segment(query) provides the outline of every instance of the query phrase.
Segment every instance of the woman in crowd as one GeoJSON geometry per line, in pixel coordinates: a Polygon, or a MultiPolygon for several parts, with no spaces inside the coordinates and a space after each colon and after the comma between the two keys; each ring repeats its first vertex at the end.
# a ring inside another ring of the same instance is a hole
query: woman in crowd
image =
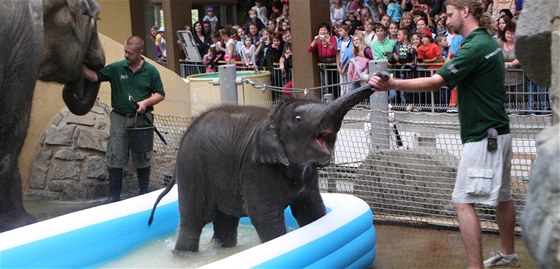
{"type": "Polygon", "coordinates": [[[316,51],[318,56],[318,61],[321,63],[333,63],[336,61],[337,47],[336,49],[337,41],[336,37],[331,35],[331,29],[329,24],[324,23],[319,26],[318,33],[308,47],[308,52],[312,53],[316,51]]]}
{"type": "Polygon", "coordinates": [[[523,71],[522,73],[520,63],[516,56],[515,49],[515,33],[516,27],[514,23],[511,23],[503,28],[503,33],[499,39],[498,42],[502,50],[504,58],[504,65],[506,69],[506,75],[505,84],[508,94],[508,106],[521,109],[525,107],[526,102],[528,101],[523,90],[523,71]]]}
{"type": "Polygon", "coordinates": [[[377,39],[377,36],[375,35],[374,28],[374,23],[373,19],[369,19],[364,22],[364,29],[363,33],[364,37],[364,42],[365,42],[367,46],[371,46],[371,43],[377,39]]]}
{"type": "Polygon", "coordinates": [[[399,28],[403,28],[408,30],[409,33],[413,33],[413,32],[415,28],[413,22],[413,17],[411,13],[407,11],[402,14],[400,23],[399,28]]]}
{"type": "Polygon", "coordinates": [[[330,14],[331,24],[334,25],[338,23],[342,23],[346,18],[346,15],[345,10],[342,4],[342,0],[333,0],[330,7],[330,14]]]}
{"type": "Polygon", "coordinates": [[[500,39],[504,38],[505,31],[506,27],[509,27],[512,23],[511,19],[507,16],[505,15],[501,15],[496,21],[496,29],[495,38],[500,39]]]}
{"type": "Polygon", "coordinates": [[[205,33],[201,22],[197,21],[198,22],[195,22],[193,29],[194,27],[193,39],[199,53],[202,56],[206,55],[210,46],[212,43],[211,37],[205,33]]]}

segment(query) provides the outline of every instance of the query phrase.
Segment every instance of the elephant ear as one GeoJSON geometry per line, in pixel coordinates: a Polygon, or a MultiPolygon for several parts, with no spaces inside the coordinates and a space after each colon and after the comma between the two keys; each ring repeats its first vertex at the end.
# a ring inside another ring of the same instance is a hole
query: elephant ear
{"type": "Polygon", "coordinates": [[[283,145],[278,136],[275,126],[271,122],[267,122],[261,126],[257,132],[256,137],[256,141],[252,157],[253,161],[260,163],[276,163],[286,165],[284,166],[289,166],[289,161],[285,153],[283,145]]]}

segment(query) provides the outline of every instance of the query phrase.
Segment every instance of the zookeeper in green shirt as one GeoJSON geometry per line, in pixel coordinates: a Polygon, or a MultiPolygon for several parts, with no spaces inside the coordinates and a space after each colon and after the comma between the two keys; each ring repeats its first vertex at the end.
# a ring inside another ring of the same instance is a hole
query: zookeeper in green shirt
{"type": "Polygon", "coordinates": [[[144,126],[153,122],[153,106],[164,100],[165,94],[160,76],[156,68],[151,64],[145,61],[142,56],[144,49],[144,41],[138,36],[130,36],[124,46],[124,60],[115,62],[96,72],[83,65],[83,76],[91,82],[104,81],[109,81],[111,85],[111,103],[113,110],[110,117],[111,124],[109,141],[107,151],[107,156],[109,176],[109,196],[106,203],[119,202],[122,187],[123,169],[128,164],[129,152],[132,156],[133,164],[137,171],[138,183],[141,195],[148,192],[152,151],[144,152],[130,152],[127,127],[138,126],[144,126]]]}
{"type": "Polygon", "coordinates": [[[509,121],[505,108],[506,92],[504,84],[505,74],[503,55],[497,43],[488,33],[486,28],[490,27],[491,20],[483,11],[483,6],[480,0],[446,0],[447,28],[465,37],[454,58],[441,67],[432,77],[409,79],[390,79],[385,82],[375,75],[368,81],[374,91],[386,91],[392,89],[411,92],[421,92],[435,90],[446,85],[450,88],[457,86],[461,139],[464,147],[458,169],[452,198],[459,223],[460,230],[467,254],[468,268],[485,268],[501,266],[519,266],[519,260],[514,248],[515,208],[512,200],[510,175],[512,154],[512,139],[510,134],[509,121]],[[480,203],[498,207],[496,213],[501,245],[499,250],[495,252],[486,260],[482,260],[481,228],[474,204],[480,203]],[[489,132],[498,134],[496,139],[487,139],[489,132]]]}

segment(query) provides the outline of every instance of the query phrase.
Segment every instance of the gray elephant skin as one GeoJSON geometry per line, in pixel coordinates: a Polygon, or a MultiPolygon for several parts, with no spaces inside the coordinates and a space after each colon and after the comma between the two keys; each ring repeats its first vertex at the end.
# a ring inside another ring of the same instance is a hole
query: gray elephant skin
{"type": "Polygon", "coordinates": [[[83,83],[82,74],[82,64],[96,70],[104,66],[105,56],[97,33],[96,22],[100,6],[92,0],[1,0],[0,5],[0,87],[0,158],[0,232],[16,228],[34,222],[34,218],[25,211],[22,201],[22,184],[17,164],[19,154],[26,136],[29,123],[33,93],[37,79],[65,84],[63,92],[63,99],[72,113],[79,115],[86,114],[94,104],[99,90],[99,84],[83,83]]]}
{"type": "Polygon", "coordinates": [[[285,234],[284,211],[288,205],[301,228],[325,215],[326,210],[319,191],[318,167],[329,165],[333,153],[335,141],[344,116],[353,106],[373,93],[367,85],[345,95],[328,104],[313,100],[299,99],[286,100],[272,109],[260,107],[225,105],[203,112],[190,126],[182,138],[178,153],[175,173],[172,181],[157,199],[149,221],[150,226],[157,203],[176,183],[178,187],[180,225],[175,248],[176,253],[198,251],[201,231],[207,223],[213,222],[213,242],[222,247],[231,247],[237,245],[237,230],[240,216],[249,216],[262,243],[285,234]]]}

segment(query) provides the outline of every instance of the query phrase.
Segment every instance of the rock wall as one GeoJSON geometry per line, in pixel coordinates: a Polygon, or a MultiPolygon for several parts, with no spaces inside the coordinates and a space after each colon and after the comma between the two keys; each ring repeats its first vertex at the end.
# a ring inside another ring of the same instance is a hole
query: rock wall
{"type": "Polygon", "coordinates": [[[560,170],[557,166],[560,162],[559,112],[560,98],[560,40],[560,1],[534,0],[525,2],[518,24],[516,35],[516,53],[522,64],[525,72],[531,80],[543,85],[550,85],[550,96],[553,113],[553,125],[541,132],[538,138],[537,156],[531,178],[524,211],[521,220],[521,224],[526,245],[540,268],[560,268],[560,170]]]}
{"type": "MultiPolygon", "coordinates": [[[[37,146],[33,162],[29,183],[24,193],[24,197],[31,198],[53,200],[89,200],[106,198],[108,191],[108,175],[105,156],[109,134],[109,116],[110,110],[98,102],[87,115],[77,116],[64,109],[56,116],[42,136],[37,146]]],[[[134,193],[137,189],[135,174],[130,168],[126,168],[123,186],[123,196],[127,196],[128,189],[134,193]]]]}

